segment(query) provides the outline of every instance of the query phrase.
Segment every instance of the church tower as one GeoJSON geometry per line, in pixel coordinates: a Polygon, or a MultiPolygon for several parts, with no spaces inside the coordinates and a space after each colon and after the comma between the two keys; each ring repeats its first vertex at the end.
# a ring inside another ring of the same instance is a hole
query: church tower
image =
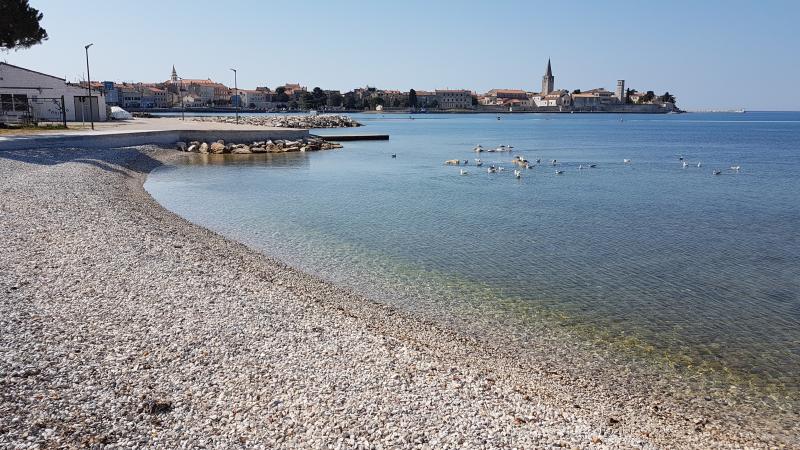
{"type": "Polygon", "coordinates": [[[173,66],[171,76],[171,80],[173,83],[177,83],[178,79],[178,78],[174,64],[173,66]]]}
{"type": "Polygon", "coordinates": [[[552,74],[550,59],[548,59],[547,67],[546,72],[542,79],[542,89],[541,94],[546,95],[554,91],[554,78],[552,74]]]}

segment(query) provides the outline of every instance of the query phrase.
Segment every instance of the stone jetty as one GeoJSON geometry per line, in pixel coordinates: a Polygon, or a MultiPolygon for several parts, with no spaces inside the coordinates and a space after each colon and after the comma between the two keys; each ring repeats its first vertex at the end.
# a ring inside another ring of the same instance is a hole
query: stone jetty
{"type": "MultiPolygon", "coordinates": [[[[238,122],[240,124],[270,127],[293,128],[309,129],[314,128],[345,128],[362,126],[360,123],[348,116],[340,115],[303,115],[301,116],[240,116],[238,122]]],[[[237,123],[236,117],[225,116],[198,117],[193,120],[203,122],[213,122],[235,124],[237,123]]]]}
{"type": "Polygon", "coordinates": [[[277,140],[257,141],[249,143],[227,143],[223,140],[219,140],[211,143],[195,141],[187,142],[180,141],[176,143],[176,150],[187,152],[219,154],[228,153],[237,154],[303,152],[310,151],[328,150],[342,148],[341,144],[326,141],[321,138],[314,137],[296,140],[277,140]]]}

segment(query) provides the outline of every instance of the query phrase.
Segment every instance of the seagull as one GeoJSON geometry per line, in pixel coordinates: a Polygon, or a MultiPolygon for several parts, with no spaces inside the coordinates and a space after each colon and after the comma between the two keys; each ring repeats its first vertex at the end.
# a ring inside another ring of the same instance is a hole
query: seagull
{"type": "Polygon", "coordinates": [[[537,158],[536,162],[537,164],[541,163],[541,158],[537,158]]]}
{"type": "Polygon", "coordinates": [[[521,178],[521,171],[515,169],[514,172],[514,174],[517,179],[521,178]]]}
{"type": "Polygon", "coordinates": [[[463,169],[460,169],[460,175],[468,175],[469,172],[463,169]]]}
{"type": "Polygon", "coordinates": [[[392,155],[391,153],[391,158],[396,158],[397,155],[393,153],[392,155]]]}
{"type": "Polygon", "coordinates": [[[687,163],[689,162],[683,161],[682,167],[685,168],[687,168],[689,164],[687,163]]]}
{"type": "Polygon", "coordinates": [[[589,167],[591,168],[595,168],[598,166],[595,164],[590,164],[589,167]]]}
{"type": "Polygon", "coordinates": [[[742,168],[738,165],[734,166],[731,166],[730,169],[738,172],[738,171],[742,168]]]}
{"type": "Polygon", "coordinates": [[[582,170],[584,169],[583,165],[579,165],[578,168],[578,170],[582,170]]]}
{"type": "Polygon", "coordinates": [[[682,161],[684,160],[684,157],[683,156],[679,156],[679,160],[682,161]]]}
{"type": "Polygon", "coordinates": [[[716,170],[713,171],[713,175],[719,175],[721,174],[721,170],[714,169],[716,170]]]}
{"type": "Polygon", "coordinates": [[[557,175],[561,175],[565,172],[562,170],[556,170],[555,173],[557,175]]]}
{"type": "Polygon", "coordinates": [[[550,161],[553,166],[555,166],[557,164],[557,160],[555,159],[554,159],[550,161]]]}
{"type": "Polygon", "coordinates": [[[631,159],[624,159],[623,162],[625,164],[631,164],[631,159]]]}
{"type": "Polygon", "coordinates": [[[698,168],[702,167],[702,162],[698,162],[697,165],[698,168]]]}

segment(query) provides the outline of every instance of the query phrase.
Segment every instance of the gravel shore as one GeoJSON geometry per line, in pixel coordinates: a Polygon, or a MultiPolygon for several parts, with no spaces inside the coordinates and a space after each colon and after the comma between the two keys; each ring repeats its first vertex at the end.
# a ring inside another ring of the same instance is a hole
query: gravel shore
{"type": "Polygon", "coordinates": [[[187,154],[152,147],[105,150],[52,149],[0,152],[0,448],[94,447],[99,448],[599,448],[755,448],[799,446],[797,423],[772,429],[747,408],[736,409],[710,398],[693,402],[670,392],[670,380],[635,380],[627,370],[577,365],[568,356],[553,358],[552,343],[542,342],[542,358],[522,359],[457,332],[376,303],[302,273],[174,215],[158,205],[141,187],[148,172],[187,154]]]}

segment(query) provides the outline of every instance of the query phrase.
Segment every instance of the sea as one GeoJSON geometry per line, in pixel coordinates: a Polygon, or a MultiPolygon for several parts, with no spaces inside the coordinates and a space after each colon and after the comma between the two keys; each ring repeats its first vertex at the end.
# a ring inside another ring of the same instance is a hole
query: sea
{"type": "Polygon", "coordinates": [[[535,344],[539,327],[557,324],[572,335],[636,360],[666,360],[672,366],[754,388],[773,400],[797,404],[800,378],[800,113],[794,112],[651,114],[353,114],[364,128],[312,131],[318,134],[386,133],[389,141],[345,141],[343,149],[310,153],[238,155],[193,155],[175,165],[160,167],[149,176],[145,187],[161,205],[195,223],[242,242],[292,266],[386,304],[474,333],[504,328],[535,344]],[[518,156],[530,162],[517,178],[512,159],[518,156]],[[475,152],[477,144],[487,150],[506,145],[510,152],[475,152]],[[460,165],[444,165],[455,158],[460,165]]]}

